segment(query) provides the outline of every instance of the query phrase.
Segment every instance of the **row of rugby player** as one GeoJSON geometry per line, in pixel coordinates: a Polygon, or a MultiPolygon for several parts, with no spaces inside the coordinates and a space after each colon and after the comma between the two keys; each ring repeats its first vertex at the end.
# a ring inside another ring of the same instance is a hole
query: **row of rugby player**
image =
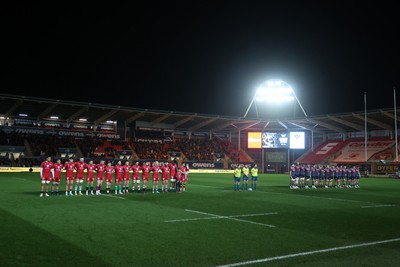
{"type": "Polygon", "coordinates": [[[361,177],[359,167],[357,166],[348,167],[343,165],[332,166],[326,165],[328,166],[305,164],[300,164],[298,161],[296,164],[292,164],[290,168],[290,183],[289,187],[292,189],[304,188],[306,189],[310,188],[309,184],[311,179],[311,188],[315,189],[320,188],[359,188],[359,181],[361,177]]]}
{"type": "Polygon", "coordinates": [[[61,173],[65,170],[66,187],[65,192],[65,196],[83,195],[82,190],[84,179],[86,182],[86,195],[100,195],[102,187],[103,181],[106,180],[106,192],[108,195],[111,191],[111,185],[114,180],[114,194],[120,194],[129,193],[130,185],[133,193],[136,190],[146,192],[150,173],[152,173],[152,193],[159,193],[159,181],[161,175],[161,191],[166,192],[170,191],[175,192],[186,192],[186,187],[188,180],[189,166],[183,162],[179,168],[175,162],[164,163],[156,161],[151,164],[147,161],[140,166],[138,161],[131,165],[127,160],[123,165],[120,160],[113,166],[111,162],[106,163],[102,159],[98,164],[94,164],[92,159],[87,164],[82,157],[77,161],[71,159],[63,164],[60,159],[53,163],[50,156],[40,164],[41,190],[40,196],[49,196],[50,183],[52,195],[58,195],[61,178],[61,173]],[[97,182],[96,192],[93,191],[95,178],[97,182]],[[132,185],[129,184],[132,179],[132,185]]]}

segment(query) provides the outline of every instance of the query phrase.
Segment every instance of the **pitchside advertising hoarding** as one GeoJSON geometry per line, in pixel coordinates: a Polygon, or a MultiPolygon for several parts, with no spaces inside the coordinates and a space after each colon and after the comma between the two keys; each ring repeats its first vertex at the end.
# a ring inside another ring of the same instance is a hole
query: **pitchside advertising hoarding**
{"type": "Polygon", "coordinates": [[[195,162],[186,162],[184,163],[188,164],[190,169],[223,169],[223,167],[224,167],[222,162],[199,162],[193,161],[195,162]]]}
{"type": "Polygon", "coordinates": [[[121,135],[119,134],[103,132],[87,131],[70,130],[64,129],[63,130],[57,129],[48,129],[28,127],[12,126],[13,127],[7,126],[0,126],[0,131],[9,134],[17,133],[15,134],[38,135],[52,135],[64,137],[68,137],[83,138],[87,137],[92,138],[106,139],[113,140],[111,139],[117,140],[121,139],[121,135]]]}
{"type": "Polygon", "coordinates": [[[298,149],[305,149],[305,132],[301,131],[292,131],[288,132],[248,132],[247,145],[248,148],[254,148],[258,149],[263,148],[275,148],[298,149]]]}
{"type": "Polygon", "coordinates": [[[380,164],[379,164],[376,167],[376,174],[394,174],[400,169],[399,166],[399,165],[380,164]]]}

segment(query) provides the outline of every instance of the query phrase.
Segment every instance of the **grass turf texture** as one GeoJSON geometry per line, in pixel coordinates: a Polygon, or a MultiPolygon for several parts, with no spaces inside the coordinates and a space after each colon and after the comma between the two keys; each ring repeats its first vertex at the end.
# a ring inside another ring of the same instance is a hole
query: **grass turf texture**
{"type": "MultiPolygon", "coordinates": [[[[60,195],[39,198],[40,181],[38,173],[0,173],[0,219],[0,261],[3,266],[147,266],[215,266],[250,261],[325,249],[400,238],[400,179],[366,178],[360,180],[361,189],[308,189],[292,190],[288,188],[288,177],[284,175],[259,175],[257,191],[234,191],[232,174],[190,174],[187,193],[130,193],[116,197],[108,196],[64,196],[65,182],[62,178],[60,195]]],[[[254,264],[254,266],[397,266],[400,261],[400,241],[386,243],[294,257],[290,257],[254,264]]]]}

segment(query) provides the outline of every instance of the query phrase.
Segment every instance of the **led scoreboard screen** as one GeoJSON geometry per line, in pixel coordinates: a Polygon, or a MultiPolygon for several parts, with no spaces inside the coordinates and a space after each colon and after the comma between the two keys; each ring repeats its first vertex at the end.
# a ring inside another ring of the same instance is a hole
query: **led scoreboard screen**
{"type": "Polygon", "coordinates": [[[262,133],[260,132],[248,132],[248,148],[261,148],[261,143],[262,133]]]}
{"type": "Polygon", "coordinates": [[[290,149],[304,149],[305,147],[305,133],[303,132],[290,132],[290,149]]]}
{"type": "Polygon", "coordinates": [[[301,131],[292,131],[288,132],[248,132],[247,144],[247,148],[254,148],[258,149],[263,148],[275,148],[298,149],[305,149],[305,132],[301,131]]]}
{"type": "Polygon", "coordinates": [[[262,148],[289,148],[289,133],[285,132],[286,133],[270,132],[263,132],[262,137],[262,148]]]}

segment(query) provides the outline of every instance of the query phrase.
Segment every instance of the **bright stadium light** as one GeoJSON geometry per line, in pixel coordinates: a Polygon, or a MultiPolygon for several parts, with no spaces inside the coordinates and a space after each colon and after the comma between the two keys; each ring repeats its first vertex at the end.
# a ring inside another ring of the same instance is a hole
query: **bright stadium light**
{"type": "Polygon", "coordinates": [[[287,83],[281,80],[275,79],[271,79],[261,84],[257,90],[252,100],[245,113],[244,117],[246,117],[251,107],[255,101],[259,102],[276,103],[292,102],[296,99],[297,102],[301,108],[306,118],[307,116],[305,111],[295,93],[292,87],[287,83]]]}

